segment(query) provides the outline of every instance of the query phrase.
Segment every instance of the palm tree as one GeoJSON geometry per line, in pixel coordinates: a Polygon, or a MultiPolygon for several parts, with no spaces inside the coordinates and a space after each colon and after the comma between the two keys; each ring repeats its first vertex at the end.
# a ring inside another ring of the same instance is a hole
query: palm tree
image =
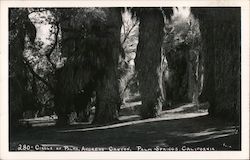
{"type": "MultiPolygon", "coordinates": [[[[120,105],[120,99],[118,87],[118,78],[117,74],[118,70],[118,58],[121,51],[120,36],[122,22],[120,8],[82,8],[80,9],[66,9],[62,10],[60,24],[62,28],[62,54],[68,57],[67,62],[64,67],[57,72],[56,103],[57,112],[62,123],[66,123],[67,119],[67,114],[74,110],[80,110],[75,101],[76,97],[79,92],[85,97],[80,101],[89,101],[93,92],[96,92],[96,104],[95,115],[93,123],[106,123],[118,120],[118,112],[120,105]]],[[[79,104],[87,104],[87,102],[76,102],[79,104]]],[[[84,111],[86,106],[82,106],[84,111]]]]}
{"type": "Polygon", "coordinates": [[[158,116],[162,108],[164,97],[163,93],[162,78],[162,74],[163,72],[161,64],[162,64],[162,54],[161,50],[164,32],[163,33],[164,21],[162,11],[158,8],[137,8],[136,11],[138,17],[140,21],[139,28],[139,43],[137,49],[137,53],[135,61],[135,66],[138,73],[139,87],[140,95],[141,93],[142,104],[140,113],[142,118],[147,118],[154,117],[158,116]]]}
{"type": "Polygon", "coordinates": [[[204,90],[201,99],[210,103],[209,114],[213,116],[222,116],[229,119],[239,121],[240,114],[241,96],[241,81],[240,79],[241,71],[240,67],[241,63],[241,49],[240,51],[241,41],[241,19],[240,8],[192,8],[192,12],[199,18],[200,24],[201,35],[203,39],[204,43],[204,66],[205,70],[204,77],[204,90]]]}

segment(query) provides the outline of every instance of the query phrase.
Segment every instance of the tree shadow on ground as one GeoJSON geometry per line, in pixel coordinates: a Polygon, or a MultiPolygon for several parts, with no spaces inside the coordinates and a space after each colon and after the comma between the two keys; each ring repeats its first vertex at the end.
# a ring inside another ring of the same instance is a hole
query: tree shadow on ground
{"type": "Polygon", "coordinates": [[[169,115],[163,116],[159,118],[156,118],[141,120],[135,115],[118,123],[101,126],[96,126],[89,124],[78,124],[59,128],[55,126],[49,127],[36,127],[23,130],[10,137],[10,150],[16,150],[18,144],[28,144],[33,145],[37,144],[44,145],[58,145],[62,146],[67,145],[79,147],[85,146],[86,147],[102,147],[108,150],[109,146],[116,147],[130,147],[131,150],[138,151],[138,146],[147,149],[154,149],[158,147],[163,147],[163,149],[169,149],[174,148],[178,150],[199,150],[203,149],[214,150],[240,150],[240,127],[231,122],[227,122],[210,117],[206,114],[202,114],[196,115],[192,114],[186,116],[174,118],[169,115]]]}

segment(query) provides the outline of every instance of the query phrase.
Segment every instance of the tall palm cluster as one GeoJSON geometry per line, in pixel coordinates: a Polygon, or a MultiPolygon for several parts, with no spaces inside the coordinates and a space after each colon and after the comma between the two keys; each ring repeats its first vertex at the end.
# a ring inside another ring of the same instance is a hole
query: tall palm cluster
{"type": "Polygon", "coordinates": [[[94,109],[94,117],[92,123],[100,124],[113,122],[119,120],[119,112],[132,92],[138,92],[141,101],[140,114],[141,118],[150,118],[159,116],[162,110],[171,108],[182,103],[193,103],[198,106],[203,102],[210,102],[210,115],[217,116],[226,114],[229,119],[239,120],[240,109],[240,11],[236,8],[174,8],[156,7],[152,8],[29,8],[10,8],[9,13],[9,56],[10,120],[13,125],[17,124],[18,119],[23,118],[25,111],[32,110],[32,115],[39,116],[56,114],[58,118],[57,124],[64,125],[69,123],[69,114],[76,111],[79,121],[89,121],[90,112],[94,109]],[[236,19],[227,18],[229,14],[235,18],[236,19]]]}

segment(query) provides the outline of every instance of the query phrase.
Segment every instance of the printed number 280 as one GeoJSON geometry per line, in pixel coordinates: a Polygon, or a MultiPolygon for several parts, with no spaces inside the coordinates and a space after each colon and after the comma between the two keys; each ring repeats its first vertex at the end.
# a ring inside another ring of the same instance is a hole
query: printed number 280
{"type": "Polygon", "coordinates": [[[32,148],[31,147],[30,145],[23,144],[19,144],[17,150],[22,151],[28,151],[32,148]]]}

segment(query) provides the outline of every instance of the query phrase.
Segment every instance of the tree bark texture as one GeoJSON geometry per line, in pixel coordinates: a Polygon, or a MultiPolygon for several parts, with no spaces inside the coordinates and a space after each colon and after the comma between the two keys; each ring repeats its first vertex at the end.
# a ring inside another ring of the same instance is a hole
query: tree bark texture
{"type": "Polygon", "coordinates": [[[33,44],[36,34],[35,28],[28,18],[28,13],[27,9],[13,9],[13,8],[9,10],[9,102],[10,100],[9,107],[9,119],[11,128],[9,129],[16,127],[18,124],[18,119],[22,118],[22,114],[27,107],[32,108],[34,104],[34,98],[31,92],[27,89],[28,87],[29,80],[27,67],[25,65],[23,61],[23,53],[25,46],[25,37],[27,34],[33,44]],[[29,99],[26,98],[28,94],[29,99]]]}
{"type": "Polygon", "coordinates": [[[234,120],[239,122],[240,118],[241,104],[241,49],[241,15],[240,8],[193,8],[192,10],[195,16],[199,18],[201,32],[204,46],[203,45],[204,51],[204,89],[202,95],[204,100],[210,102],[209,114],[212,116],[216,116],[234,120]]]}
{"type": "Polygon", "coordinates": [[[121,12],[119,8],[108,8],[104,10],[106,12],[107,18],[106,22],[103,24],[106,29],[107,35],[103,40],[107,42],[102,54],[105,54],[104,64],[102,71],[104,76],[100,78],[102,79],[98,79],[97,86],[97,96],[96,111],[94,121],[94,123],[109,123],[118,120],[118,114],[121,103],[119,92],[118,79],[118,64],[119,56],[121,53],[121,49],[120,37],[122,22],[121,12]]]}
{"type": "Polygon", "coordinates": [[[202,53],[199,46],[193,45],[197,47],[191,47],[189,50],[187,59],[187,63],[188,83],[188,100],[194,104],[198,105],[199,103],[198,96],[199,98],[200,93],[202,90],[202,83],[203,85],[202,78],[203,75],[202,70],[203,64],[202,57],[202,53]]]}
{"type": "Polygon", "coordinates": [[[166,98],[166,102],[168,107],[173,107],[173,105],[176,105],[181,103],[190,102],[192,101],[192,97],[190,98],[188,94],[189,92],[189,88],[194,84],[190,84],[191,74],[193,73],[189,70],[192,66],[193,65],[189,63],[189,47],[185,45],[181,45],[180,47],[173,51],[172,51],[165,53],[167,61],[167,67],[165,73],[165,79],[166,98]]]}
{"type": "Polygon", "coordinates": [[[163,37],[164,33],[163,34],[164,21],[162,13],[159,8],[147,8],[145,9],[141,9],[139,16],[140,20],[139,31],[139,43],[137,49],[137,53],[135,61],[136,69],[138,73],[139,87],[140,95],[141,93],[142,104],[140,112],[142,118],[149,118],[158,116],[161,111],[164,97],[162,82],[162,72],[163,74],[162,65],[162,54],[161,50],[163,37]]]}
{"type": "MultiPolygon", "coordinates": [[[[62,32],[62,54],[68,57],[67,63],[65,65],[59,72],[57,92],[59,98],[57,98],[58,104],[57,106],[60,117],[65,118],[67,114],[69,114],[75,106],[76,111],[82,104],[88,104],[82,101],[90,100],[91,93],[96,90],[96,104],[95,115],[93,123],[109,123],[118,119],[118,112],[120,104],[120,99],[118,87],[118,78],[117,74],[118,70],[118,58],[121,50],[120,37],[122,21],[120,10],[120,8],[83,8],[78,10],[67,10],[63,12],[66,13],[74,12],[70,16],[63,14],[64,17],[61,22],[62,32]],[[76,106],[74,98],[79,91],[82,91],[81,95],[90,98],[79,99],[79,105],[76,106]],[[59,102],[61,101],[65,101],[65,103],[59,102]],[[66,17],[68,20],[64,20],[66,17]]],[[[82,108],[87,107],[82,105],[82,108]]]]}

